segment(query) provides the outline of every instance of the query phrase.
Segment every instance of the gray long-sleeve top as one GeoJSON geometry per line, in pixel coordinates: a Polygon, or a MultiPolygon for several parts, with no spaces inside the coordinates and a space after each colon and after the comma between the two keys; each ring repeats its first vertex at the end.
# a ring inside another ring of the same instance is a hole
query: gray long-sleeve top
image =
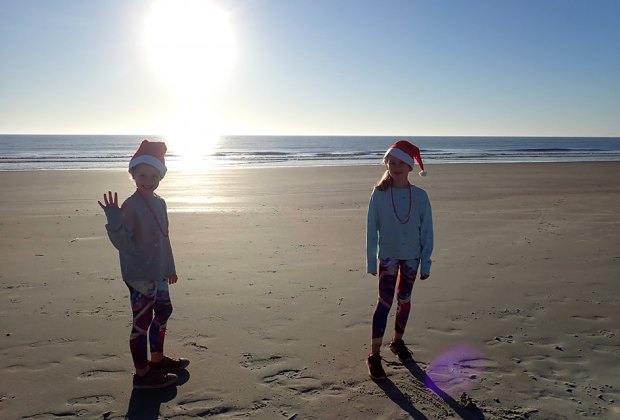
{"type": "Polygon", "coordinates": [[[106,211],[107,221],[106,228],[109,238],[114,246],[118,249],[122,276],[123,280],[130,285],[147,281],[159,281],[168,276],[176,273],[173,254],[168,234],[169,223],[167,213],[167,207],[164,199],[156,195],[145,199],[137,191],[123,203],[120,209],[106,211]]]}

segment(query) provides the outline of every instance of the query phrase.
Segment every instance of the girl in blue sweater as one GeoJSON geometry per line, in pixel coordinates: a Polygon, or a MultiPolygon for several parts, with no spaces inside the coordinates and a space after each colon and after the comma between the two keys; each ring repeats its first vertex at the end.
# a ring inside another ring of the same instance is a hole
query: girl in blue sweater
{"type": "Polygon", "coordinates": [[[418,147],[402,139],[392,145],[385,154],[384,161],[387,169],[383,177],[374,188],[369,201],[367,225],[367,273],[374,275],[379,274],[378,285],[378,298],[372,320],[372,330],[371,353],[366,361],[370,376],[374,379],[385,379],[386,375],[381,363],[380,350],[395,292],[397,297],[397,307],[394,333],[390,346],[391,350],[403,363],[412,360],[412,355],[402,339],[410,312],[412,287],[419,271],[421,280],[426,280],[430,275],[433,240],[432,214],[430,202],[425,191],[411,184],[408,179],[416,160],[421,169],[420,175],[426,175],[418,147]]]}

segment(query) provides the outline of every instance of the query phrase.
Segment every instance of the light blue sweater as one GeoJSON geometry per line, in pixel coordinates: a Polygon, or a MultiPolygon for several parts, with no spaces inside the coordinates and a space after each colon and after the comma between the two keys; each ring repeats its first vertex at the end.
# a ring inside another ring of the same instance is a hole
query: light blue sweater
{"type": "MultiPolygon", "coordinates": [[[[407,223],[403,224],[396,218],[392,204],[392,196],[389,188],[385,191],[381,191],[375,188],[372,193],[369,202],[367,224],[367,273],[377,274],[377,259],[393,258],[403,260],[419,260],[421,275],[430,275],[431,261],[431,256],[433,248],[433,231],[431,206],[426,192],[422,189],[412,185],[411,190],[412,201],[410,218],[407,223]]],[[[409,191],[405,188],[393,188],[394,203],[399,217],[402,221],[406,220],[409,207],[409,191]]]]}

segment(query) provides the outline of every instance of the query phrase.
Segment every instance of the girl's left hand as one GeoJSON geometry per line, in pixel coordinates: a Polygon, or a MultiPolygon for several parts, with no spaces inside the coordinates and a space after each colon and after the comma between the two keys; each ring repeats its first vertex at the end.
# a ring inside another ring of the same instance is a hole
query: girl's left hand
{"type": "Polygon", "coordinates": [[[178,276],[176,274],[172,274],[167,276],[168,282],[169,284],[173,284],[177,282],[178,280],[178,276]]]}

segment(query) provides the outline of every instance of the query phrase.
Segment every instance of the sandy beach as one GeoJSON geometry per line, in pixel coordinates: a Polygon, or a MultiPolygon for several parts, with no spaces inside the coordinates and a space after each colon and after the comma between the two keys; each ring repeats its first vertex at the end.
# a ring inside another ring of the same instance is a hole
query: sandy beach
{"type": "Polygon", "coordinates": [[[121,279],[117,253],[105,235],[105,218],[97,202],[107,190],[118,191],[122,200],[134,191],[126,171],[52,171],[0,173],[0,304],[0,419],[120,418],[141,419],[227,418],[304,419],[568,419],[596,417],[620,420],[620,285],[620,162],[602,163],[428,165],[425,179],[412,174],[410,179],[428,192],[434,211],[435,245],[431,278],[414,284],[412,311],[404,340],[414,353],[415,362],[404,367],[385,346],[382,353],[388,381],[372,382],[364,364],[369,351],[370,319],[376,299],[376,278],[365,273],[365,225],[367,204],[372,185],[382,175],[382,166],[255,169],[216,169],[203,173],[169,172],[157,192],[168,201],[172,242],[180,281],[171,290],[174,312],[168,326],[166,353],[191,359],[188,371],[181,374],[178,386],[160,391],[132,391],[131,376],[133,369],[127,341],[131,322],[127,290],[121,279]]]}

